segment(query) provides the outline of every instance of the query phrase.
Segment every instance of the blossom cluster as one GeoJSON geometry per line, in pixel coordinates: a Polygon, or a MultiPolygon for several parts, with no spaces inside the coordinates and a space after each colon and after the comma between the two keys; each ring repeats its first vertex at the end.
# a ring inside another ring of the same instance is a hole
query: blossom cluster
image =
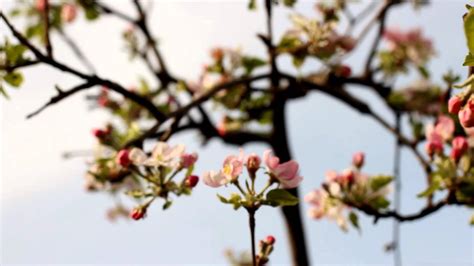
{"type": "Polygon", "coordinates": [[[319,18],[313,19],[297,14],[291,16],[293,27],[284,34],[277,48],[280,53],[287,53],[293,56],[293,63],[298,67],[302,65],[307,57],[313,57],[324,61],[328,61],[335,56],[351,52],[356,45],[355,39],[348,35],[339,34],[336,30],[337,20],[333,19],[336,13],[336,9],[326,7],[323,5],[317,5],[316,9],[323,15],[319,18]]]}
{"type": "Polygon", "coordinates": [[[387,196],[390,191],[390,183],[393,177],[382,175],[378,175],[370,176],[360,171],[364,164],[365,156],[363,153],[359,152],[353,155],[352,166],[340,173],[332,170],[326,173],[326,179],[321,188],[312,191],[305,196],[305,201],[311,205],[307,215],[315,219],[327,218],[335,221],[342,230],[346,231],[350,221],[355,228],[359,228],[357,215],[351,211],[352,207],[359,208],[367,208],[373,210],[381,210],[386,208],[390,205],[387,196]]]}
{"type": "Polygon", "coordinates": [[[394,28],[390,28],[385,30],[383,37],[387,42],[387,49],[382,51],[379,53],[380,67],[385,74],[390,76],[401,72],[406,72],[409,65],[412,65],[416,67],[424,77],[428,76],[427,71],[425,68],[426,63],[435,55],[435,52],[431,41],[423,35],[420,29],[415,29],[404,31],[394,28]]]}
{"type": "Polygon", "coordinates": [[[177,196],[190,194],[193,187],[197,185],[199,177],[193,174],[194,165],[199,157],[196,153],[186,153],[183,145],[171,146],[164,142],[158,142],[149,155],[139,148],[124,149],[116,150],[113,146],[107,145],[117,141],[117,133],[112,134],[115,129],[110,127],[104,130],[100,129],[95,130],[94,134],[99,140],[100,144],[94,160],[86,176],[88,190],[104,190],[109,191],[115,194],[123,192],[137,200],[140,203],[130,213],[131,218],[137,220],[144,217],[149,206],[155,199],[162,198],[165,202],[162,209],[168,209],[172,203],[171,195],[173,194],[177,196]],[[176,181],[176,176],[182,172],[186,172],[180,181],[176,181]]]}
{"type": "Polygon", "coordinates": [[[231,204],[237,209],[242,206],[246,208],[257,209],[262,205],[278,206],[287,205],[293,205],[297,203],[298,199],[284,189],[295,188],[300,184],[303,178],[299,175],[299,165],[294,159],[287,162],[281,163],[279,158],[273,155],[271,150],[264,151],[263,160],[265,164],[267,179],[267,184],[261,191],[257,192],[255,188],[255,181],[257,177],[257,173],[261,168],[262,160],[257,154],[252,154],[245,156],[243,151],[241,150],[239,155],[231,155],[225,158],[221,169],[216,171],[207,171],[202,176],[203,182],[207,185],[215,188],[226,185],[231,184],[236,186],[241,194],[233,193],[228,199],[218,195],[219,199],[224,203],[231,204]],[[240,177],[246,167],[250,180],[245,180],[245,190],[240,183],[240,177]],[[278,184],[278,188],[270,191],[265,195],[266,191],[274,184],[278,184]]]}

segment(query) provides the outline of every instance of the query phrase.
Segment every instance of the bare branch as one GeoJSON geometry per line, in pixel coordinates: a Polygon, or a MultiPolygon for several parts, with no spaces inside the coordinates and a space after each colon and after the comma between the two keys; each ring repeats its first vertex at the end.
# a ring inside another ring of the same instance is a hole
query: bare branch
{"type": "Polygon", "coordinates": [[[27,119],[29,119],[37,115],[45,109],[50,106],[55,104],[68,97],[80,91],[93,87],[95,85],[92,83],[86,83],[79,85],[67,91],[63,91],[57,88],[58,94],[58,95],[53,97],[45,104],[37,110],[27,115],[27,119]]]}

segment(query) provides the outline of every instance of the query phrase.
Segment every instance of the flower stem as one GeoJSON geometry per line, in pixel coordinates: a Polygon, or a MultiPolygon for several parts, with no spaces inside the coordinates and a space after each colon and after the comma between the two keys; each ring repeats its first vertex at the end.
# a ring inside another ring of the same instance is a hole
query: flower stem
{"type": "Polygon", "coordinates": [[[252,260],[252,264],[253,266],[257,266],[256,260],[255,247],[255,210],[253,209],[247,209],[249,216],[249,224],[251,239],[252,260]]]}

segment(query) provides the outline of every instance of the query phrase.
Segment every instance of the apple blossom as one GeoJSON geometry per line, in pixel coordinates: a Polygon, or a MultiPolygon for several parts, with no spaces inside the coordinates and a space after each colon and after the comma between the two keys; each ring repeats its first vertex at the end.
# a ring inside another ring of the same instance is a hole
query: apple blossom
{"type": "Polygon", "coordinates": [[[364,163],[365,155],[363,152],[356,152],[353,156],[352,163],[356,168],[360,168],[362,167],[364,163]]]}
{"type": "Polygon", "coordinates": [[[203,182],[207,185],[213,187],[219,187],[223,185],[226,185],[229,181],[224,175],[221,171],[206,171],[202,176],[203,182]]]}
{"type": "Polygon", "coordinates": [[[199,177],[195,175],[189,175],[191,176],[187,176],[185,182],[186,186],[190,187],[192,188],[196,186],[199,181],[199,177]]]}
{"type": "Polygon", "coordinates": [[[462,106],[462,99],[458,96],[454,96],[450,98],[448,102],[448,109],[449,113],[454,114],[458,114],[462,106]]]}
{"type": "Polygon", "coordinates": [[[284,188],[294,188],[298,186],[301,182],[303,178],[298,175],[299,166],[297,162],[293,160],[280,164],[280,159],[272,154],[272,150],[268,150],[264,152],[263,158],[267,167],[267,171],[271,174],[272,177],[279,181],[284,188]]]}
{"type": "Polygon", "coordinates": [[[68,22],[68,23],[72,22],[76,18],[77,12],[77,7],[73,4],[64,4],[61,9],[61,17],[64,22],[68,22]]]}
{"type": "Polygon", "coordinates": [[[146,209],[142,207],[135,207],[130,213],[130,218],[135,219],[133,220],[138,220],[143,219],[146,213],[146,209]]]}
{"type": "Polygon", "coordinates": [[[198,158],[198,154],[196,153],[185,153],[183,154],[182,154],[180,159],[181,159],[180,163],[182,168],[188,168],[194,165],[198,158]]]}
{"type": "Polygon", "coordinates": [[[274,236],[270,235],[266,237],[265,242],[270,245],[273,245],[275,243],[275,239],[274,236]]]}
{"type": "Polygon", "coordinates": [[[434,129],[442,138],[445,141],[450,140],[455,130],[455,126],[454,122],[450,117],[445,115],[442,115],[438,117],[437,122],[434,129]]]}
{"type": "Polygon", "coordinates": [[[457,136],[459,137],[454,138],[452,142],[452,148],[450,156],[456,162],[458,162],[461,157],[468,149],[468,143],[466,138],[461,136],[457,136]]]}
{"type": "Polygon", "coordinates": [[[261,164],[261,160],[259,156],[253,153],[247,157],[247,168],[249,172],[254,173],[258,170],[261,164]]]}
{"type": "Polygon", "coordinates": [[[244,158],[242,150],[239,156],[231,155],[227,157],[224,161],[222,171],[221,171],[229,182],[231,182],[235,181],[242,172],[243,166],[243,160],[244,158]]]}
{"type": "Polygon", "coordinates": [[[35,8],[39,11],[44,11],[47,3],[47,0],[36,0],[35,4],[35,8]]]}
{"type": "Polygon", "coordinates": [[[179,163],[179,159],[184,152],[185,147],[181,143],[175,146],[171,146],[164,142],[158,142],[154,148],[153,148],[151,156],[143,162],[144,165],[151,166],[155,166],[176,167],[179,163]]]}
{"type": "Polygon", "coordinates": [[[118,152],[116,159],[117,164],[121,165],[123,167],[128,167],[131,163],[132,162],[129,156],[129,152],[127,149],[123,149],[118,152]]]}
{"type": "Polygon", "coordinates": [[[459,120],[463,127],[467,128],[474,127],[474,104],[472,100],[469,100],[468,104],[463,108],[462,108],[458,114],[459,120]]]}
{"type": "Polygon", "coordinates": [[[103,139],[108,136],[110,132],[107,131],[109,130],[97,129],[93,129],[92,134],[93,132],[93,135],[99,139],[103,139]]]}

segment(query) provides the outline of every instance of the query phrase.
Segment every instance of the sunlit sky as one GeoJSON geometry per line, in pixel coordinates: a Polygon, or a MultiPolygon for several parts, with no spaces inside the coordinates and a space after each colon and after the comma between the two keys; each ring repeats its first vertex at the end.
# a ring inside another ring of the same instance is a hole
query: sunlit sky
{"type": "MultiPolygon", "coordinates": [[[[114,204],[108,195],[86,193],[83,189],[86,167],[85,158],[63,160],[60,155],[65,151],[90,149],[94,144],[90,129],[102,125],[107,118],[105,113],[89,110],[83,94],[72,97],[31,120],[25,120],[26,115],[49,99],[56,84],[66,87],[76,85],[78,80],[48,67],[40,66],[25,70],[26,81],[20,90],[9,89],[11,100],[0,99],[1,111],[1,221],[0,264],[225,264],[224,249],[231,248],[240,251],[248,249],[247,219],[244,211],[236,212],[217,201],[214,189],[199,185],[191,197],[178,199],[169,211],[163,212],[159,206],[152,207],[146,220],[135,222],[122,221],[111,223],[105,219],[105,210],[114,204]]],[[[303,195],[321,184],[325,170],[347,168],[352,152],[363,150],[367,155],[366,173],[392,173],[393,137],[372,120],[354,112],[346,106],[322,94],[315,93],[305,99],[292,102],[288,107],[289,131],[293,153],[301,165],[301,173],[305,178],[301,187],[303,195]]],[[[240,46],[245,52],[264,56],[264,50],[255,33],[265,31],[262,10],[248,13],[246,1],[155,1],[151,24],[172,72],[187,78],[195,78],[208,58],[208,51],[213,45],[240,46]]],[[[468,222],[472,211],[458,207],[449,207],[423,220],[402,225],[402,253],[404,265],[474,265],[474,237],[468,222]]],[[[312,264],[318,265],[392,265],[392,256],[383,251],[383,246],[391,240],[392,222],[384,220],[373,226],[371,219],[362,215],[362,232],[352,231],[343,234],[334,223],[304,218],[312,264]]],[[[461,63],[466,52],[461,19],[466,1],[440,0],[416,12],[407,4],[390,12],[388,25],[402,27],[423,27],[427,36],[432,37],[439,55],[430,66],[437,83],[441,74],[450,69],[465,75],[461,63]]],[[[125,86],[136,84],[138,75],[149,77],[144,66],[129,62],[119,39],[127,25],[113,18],[105,18],[91,26],[80,20],[66,30],[78,41],[101,75],[118,81],[125,86]]],[[[289,265],[289,256],[282,220],[278,209],[262,208],[257,215],[257,239],[274,234],[278,242],[271,258],[272,265],[289,265]]],[[[403,190],[402,211],[408,213],[417,211],[425,203],[415,197],[425,186],[422,171],[409,151],[404,151],[402,165],[403,190]]],[[[171,143],[185,143],[189,150],[198,150],[200,157],[196,173],[217,168],[225,155],[236,150],[216,140],[201,148],[197,134],[189,133],[173,139],[171,143]]],[[[57,58],[80,67],[79,63],[57,37],[53,37],[57,58]]],[[[351,91],[362,96],[390,120],[390,115],[374,95],[362,88],[353,87],[351,91]]],[[[276,34],[281,34],[288,25],[288,9],[278,8],[275,17],[276,34]]],[[[348,60],[357,74],[368,47],[368,41],[348,60]]],[[[302,1],[296,5],[297,11],[307,15],[315,15],[312,1],[302,1]]],[[[105,1],[128,13],[134,14],[127,1],[105,1]]],[[[261,153],[265,146],[247,145],[245,151],[261,153]]],[[[13,5],[14,0],[0,0],[0,8],[7,10],[13,5]]],[[[291,70],[288,60],[282,60],[281,67],[291,70]]],[[[1,23],[0,36],[8,35],[6,28],[1,23]]],[[[404,77],[399,84],[411,81],[404,77]]]]}

